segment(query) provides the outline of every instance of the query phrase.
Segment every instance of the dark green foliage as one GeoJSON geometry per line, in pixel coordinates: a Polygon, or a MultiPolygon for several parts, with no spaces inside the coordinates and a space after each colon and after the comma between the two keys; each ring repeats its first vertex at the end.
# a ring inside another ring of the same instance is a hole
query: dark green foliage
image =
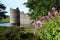
{"type": "Polygon", "coordinates": [[[5,11],[6,7],[4,6],[5,5],[0,3],[0,8],[4,9],[5,11]]]}
{"type": "Polygon", "coordinates": [[[3,26],[5,27],[0,26],[0,31],[3,31],[9,28],[10,27],[3,26]]]}
{"type": "Polygon", "coordinates": [[[20,29],[19,28],[9,27],[11,28],[6,28],[8,29],[3,32],[3,30],[0,36],[0,40],[20,40],[20,29]]]}
{"type": "MultiPolygon", "coordinates": [[[[0,34],[0,40],[34,40],[39,38],[35,37],[32,31],[34,30],[30,29],[24,29],[26,28],[22,29],[15,27],[9,27],[11,28],[6,28],[8,29],[4,30],[4,32],[2,31],[0,32],[1,36],[0,34]]],[[[2,26],[1,30],[3,28],[2,26]]]]}
{"type": "Polygon", "coordinates": [[[59,9],[60,5],[59,2],[60,4],[60,0],[57,0],[56,5],[54,4],[54,0],[29,0],[25,3],[26,7],[28,7],[30,12],[29,13],[29,17],[30,15],[31,19],[35,20],[36,18],[38,21],[39,17],[39,16],[46,15],[47,15],[48,11],[51,10],[51,9],[53,6],[58,7],[59,10],[60,8],[59,9]]]}
{"type": "Polygon", "coordinates": [[[0,19],[2,19],[8,17],[4,14],[8,12],[5,11],[6,7],[4,6],[5,5],[0,3],[0,19]]]}

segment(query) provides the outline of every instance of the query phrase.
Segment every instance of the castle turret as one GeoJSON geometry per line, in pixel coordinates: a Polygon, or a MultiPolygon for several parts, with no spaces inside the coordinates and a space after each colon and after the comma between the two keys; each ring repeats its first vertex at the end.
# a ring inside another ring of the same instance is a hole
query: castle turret
{"type": "Polygon", "coordinates": [[[10,12],[10,24],[13,26],[20,26],[20,13],[19,8],[13,9],[11,7],[10,12]]]}

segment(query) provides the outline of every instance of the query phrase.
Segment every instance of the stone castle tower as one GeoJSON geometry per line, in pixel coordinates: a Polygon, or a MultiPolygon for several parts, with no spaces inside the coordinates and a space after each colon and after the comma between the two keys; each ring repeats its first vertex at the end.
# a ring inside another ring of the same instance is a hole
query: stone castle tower
{"type": "Polygon", "coordinates": [[[14,9],[11,8],[10,11],[10,24],[19,26],[23,27],[21,26],[26,26],[30,25],[30,18],[27,14],[27,13],[22,12],[24,11],[20,12],[18,8],[14,9]]]}
{"type": "Polygon", "coordinates": [[[19,8],[14,9],[10,8],[10,21],[11,25],[18,26],[20,26],[20,13],[19,8]]]}

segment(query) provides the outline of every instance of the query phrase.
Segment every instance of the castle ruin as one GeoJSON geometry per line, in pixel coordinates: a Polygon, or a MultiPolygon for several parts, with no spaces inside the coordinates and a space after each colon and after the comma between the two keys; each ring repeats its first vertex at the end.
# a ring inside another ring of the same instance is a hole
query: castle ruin
{"type": "Polygon", "coordinates": [[[10,24],[13,26],[20,26],[20,13],[19,8],[13,9],[11,7],[10,12],[10,24]]]}
{"type": "Polygon", "coordinates": [[[10,11],[10,22],[13,26],[13,24],[19,26],[19,24],[22,28],[22,26],[26,26],[30,25],[30,18],[27,14],[27,13],[22,12],[24,11],[20,12],[18,8],[14,9],[11,8],[10,11]]]}

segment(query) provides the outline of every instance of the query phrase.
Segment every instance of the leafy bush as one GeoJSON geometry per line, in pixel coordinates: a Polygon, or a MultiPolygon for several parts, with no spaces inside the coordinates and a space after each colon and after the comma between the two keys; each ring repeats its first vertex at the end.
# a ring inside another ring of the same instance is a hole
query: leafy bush
{"type": "Polygon", "coordinates": [[[17,28],[15,28],[11,27],[13,28],[9,28],[0,34],[3,34],[0,36],[0,40],[20,40],[20,32],[18,31],[21,31],[17,28]]]}
{"type": "Polygon", "coordinates": [[[23,29],[15,27],[11,27],[7,29],[3,32],[2,30],[0,33],[0,40],[31,40],[38,39],[38,38],[34,36],[33,31],[32,29],[28,29],[24,28],[23,29]]]}
{"type": "Polygon", "coordinates": [[[57,18],[50,18],[50,20],[45,23],[43,27],[43,28],[38,29],[37,32],[37,36],[42,40],[60,40],[60,16],[55,17],[57,18]]]}

